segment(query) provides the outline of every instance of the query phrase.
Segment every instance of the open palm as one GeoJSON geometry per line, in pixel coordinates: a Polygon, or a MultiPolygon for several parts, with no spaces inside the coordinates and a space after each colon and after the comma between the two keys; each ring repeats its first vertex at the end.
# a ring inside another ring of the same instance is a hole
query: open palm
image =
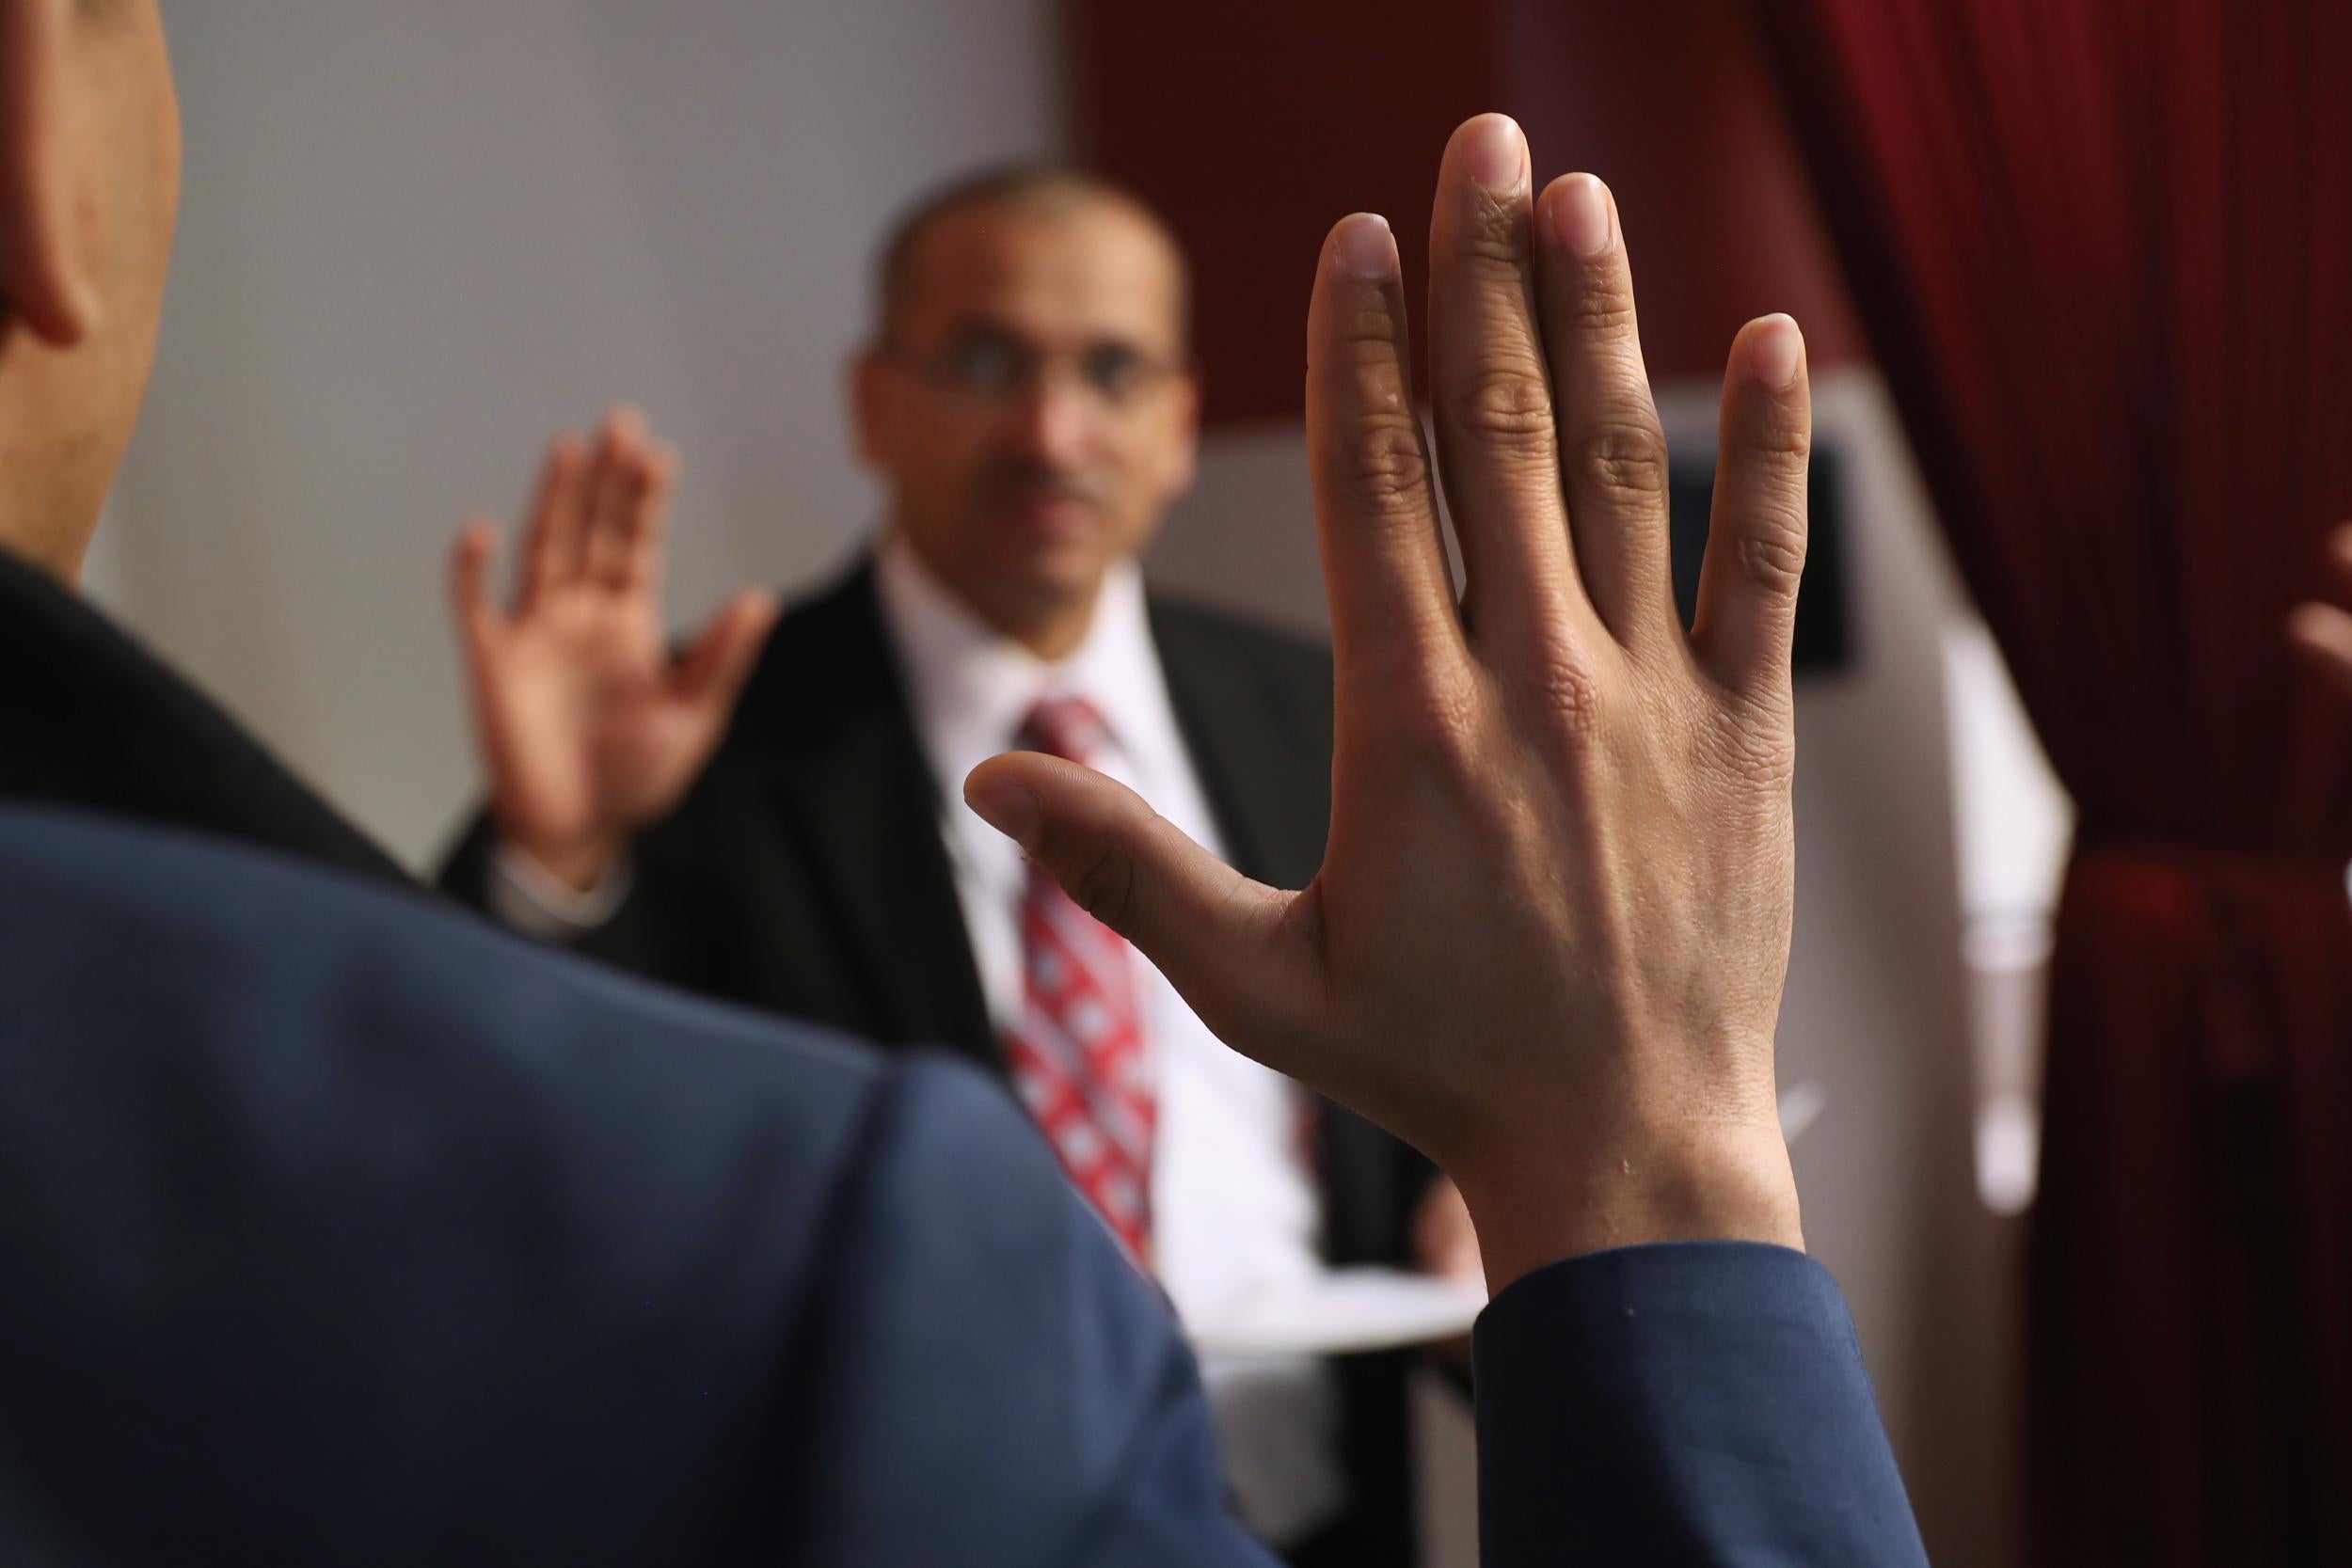
{"type": "Polygon", "coordinates": [[[680,658],[671,657],[660,607],[668,519],[677,467],[675,450],[652,440],[638,415],[623,409],[606,420],[593,445],[567,435],[550,445],[526,529],[521,581],[511,613],[494,605],[486,582],[498,542],[495,524],[477,518],[463,531],[454,562],[453,593],[495,819],[505,840],[574,886],[592,886],[621,854],[633,832],[673,808],[711,754],[776,612],[769,595],[746,591],[723,607],[680,658]]]}
{"type": "Polygon", "coordinates": [[[1556,1259],[1653,1241],[1738,1240],[1803,1246],[1794,1180],[1774,1109],[1773,1049],[1792,921],[1794,720],[1788,649],[1805,541],[1810,406],[1801,333],[1785,316],[1751,322],[1726,358],[1714,506],[1694,624],[1686,629],[1672,594],[1664,440],[1643,363],[1622,218],[1600,181],[1569,174],[1535,195],[1524,135],[1491,115],[1466,123],[1446,152],[1431,223],[1428,344],[1435,451],[1416,415],[1399,250],[1387,222],[1360,214],[1334,228],[1318,269],[1307,331],[1306,432],[1333,624],[1336,723],[1331,832],[1321,870],[1300,892],[1254,884],[1184,836],[1120,784],[1059,759],[1026,753],[992,759],[968,778],[966,800],[1154,962],[1221,1039],[1373,1118],[1427,1153],[1458,1185],[1493,1289],[1556,1259]],[[1467,580],[1457,596],[1439,520],[1458,541],[1467,580]]]}

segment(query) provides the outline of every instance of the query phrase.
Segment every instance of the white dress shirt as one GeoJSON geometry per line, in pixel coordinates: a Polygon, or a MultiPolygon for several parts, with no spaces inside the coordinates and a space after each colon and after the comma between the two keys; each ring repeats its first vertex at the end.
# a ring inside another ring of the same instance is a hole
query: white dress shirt
{"type": "MultiPolygon", "coordinates": [[[[983,760],[1012,748],[1029,708],[1044,697],[1083,697],[1103,716],[1108,737],[1091,766],[1132,788],[1211,853],[1225,854],[1216,824],[1179,727],[1149,625],[1140,572],[1131,561],[1112,568],[1085,639],[1068,657],[1049,664],[987,626],[939,582],[900,538],[889,535],[878,552],[877,579],[884,627],[898,658],[918,736],[946,803],[940,825],[989,1011],[1000,1034],[1022,1013],[1024,967],[1018,919],[1028,875],[1021,850],[961,805],[961,779],[983,760]]],[[[1156,969],[1136,954],[1137,993],[1158,1103],[1152,1185],[1153,1265],[1181,1319],[1211,1321],[1248,1295],[1318,1274],[1321,1205],[1304,1138],[1302,1097],[1289,1081],[1228,1049],[1204,1027],[1156,969]]],[[[1339,1396],[1328,1364],[1311,1356],[1203,1360],[1203,1380],[1224,1442],[1227,1481],[1244,1520],[1279,1545],[1298,1540],[1336,1515],[1348,1501],[1339,1454],[1339,1396]]],[[[491,908],[510,924],[549,935],[608,919],[625,890],[626,870],[586,897],[573,896],[520,856],[502,850],[494,863],[491,908]]]]}

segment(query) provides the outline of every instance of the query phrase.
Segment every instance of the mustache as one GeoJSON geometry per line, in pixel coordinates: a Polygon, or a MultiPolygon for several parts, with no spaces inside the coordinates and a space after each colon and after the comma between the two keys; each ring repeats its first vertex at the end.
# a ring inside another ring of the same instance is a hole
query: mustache
{"type": "Polygon", "coordinates": [[[993,499],[1073,501],[1099,510],[1106,503],[1108,486],[1102,478],[1086,472],[1025,462],[995,464],[982,473],[979,486],[983,494],[993,499]]]}

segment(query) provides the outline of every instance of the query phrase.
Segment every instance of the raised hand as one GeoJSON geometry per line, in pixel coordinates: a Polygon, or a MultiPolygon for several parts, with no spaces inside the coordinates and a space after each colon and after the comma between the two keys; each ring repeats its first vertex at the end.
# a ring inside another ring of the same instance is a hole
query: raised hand
{"type": "Polygon", "coordinates": [[[2335,580],[2332,586],[2336,602],[2314,601],[2297,607],[2289,621],[2290,637],[2299,652],[2338,685],[2347,697],[2352,697],[2352,614],[2343,605],[2352,604],[2352,522],[2338,528],[2328,543],[2328,561],[2335,580]]]}
{"type": "Polygon", "coordinates": [[[453,558],[453,589],[495,822],[507,842],[583,891],[602,879],[638,829],[670,811],[706,763],[721,736],[777,611],[771,596],[752,591],[736,595],[716,614],[680,659],[666,645],[660,605],[667,527],[677,466],[675,449],[651,439],[640,416],[625,408],[608,417],[592,446],[568,434],[549,447],[527,525],[520,584],[511,614],[492,604],[486,578],[498,546],[496,524],[477,517],[462,532],[453,558]]]}
{"type": "Polygon", "coordinates": [[[1801,1245],[1796,1194],[1774,1110],[1773,1038],[1788,949],[1793,881],[1791,625],[1804,546],[1809,404],[1801,336],[1785,316],[1750,323],[1729,352],[1712,529],[1694,630],[1678,624],[1669,579],[1666,452],[1640,355],[1627,253],[1613,201],[1597,179],[1569,175],[1532,200],[1526,146],[1515,124],[1490,115],[1457,131],[1444,158],[1431,236],[1430,348],[1438,470],[1413,407],[1396,245],[1384,220],[1358,214],[1332,230],[1318,270],[1309,325],[1308,432],[1338,672],[1334,818],[1322,872],[1303,893],[1248,882],[1100,775],[1035,754],[993,758],[967,780],[967,800],[1150,956],[1223,1039],[1361,1111],[1425,1151],[1460,1184],[1496,1291],[1543,1262],[1618,1243],[1724,1237],[1801,1245]],[[1439,538],[1439,473],[1468,573],[1457,602],[1439,538]]]}

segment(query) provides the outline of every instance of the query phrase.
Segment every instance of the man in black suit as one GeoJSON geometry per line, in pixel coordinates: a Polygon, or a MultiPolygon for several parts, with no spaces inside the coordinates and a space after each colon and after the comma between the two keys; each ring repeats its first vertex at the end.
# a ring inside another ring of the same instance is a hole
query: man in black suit
{"type": "MultiPolygon", "coordinates": [[[[103,1563],[1266,1564],[1224,1510],[1194,1368],[1164,1311],[1005,1100],[966,1064],[900,1059],[596,972],[435,908],[277,763],[72,592],[151,360],[177,182],[178,124],[154,0],[0,0],[0,1560],[33,1568],[103,1563]]],[[[1334,843],[1306,893],[1250,886],[1099,775],[1039,756],[996,759],[966,783],[971,802],[1166,968],[1238,1047],[1381,1117],[1460,1178],[1498,1295],[1478,1327],[1484,1560],[1917,1564],[1923,1560],[1836,1285],[1799,1250],[1795,1192],[1772,1117],[1771,1044],[1789,911],[1788,632],[1802,540],[1805,391],[1793,324],[1758,323],[1734,346],[1709,588],[1686,642],[1659,574],[1625,570],[1664,547],[1663,514],[1572,462],[1573,562],[1549,431],[1454,426],[1453,514],[1474,543],[1475,634],[1444,581],[1427,464],[1394,418],[1406,392],[1395,249],[1384,223],[1353,218],[1326,245],[1310,335],[1316,481],[1340,641],[1334,843]]],[[[1432,329],[1441,410],[1477,406],[1463,391],[1551,370],[1570,451],[1591,417],[1644,423],[1623,257],[1597,182],[1532,202],[1518,130],[1491,116],[1458,135],[1440,191],[1432,329]],[[1531,353],[1536,283],[1555,341],[1531,353]]]]}
{"type": "MultiPolygon", "coordinates": [[[[1329,823],[1333,673],[1326,651],[1145,591],[1136,561],[1193,474],[1198,393],[1187,353],[1185,266],[1171,236],[1147,209],[1114,188],[1069,171],[1022,168],[974,176],[917,204],[883,247],[874,341],[853,367],[860,447],[889,492],[883,538],[848,575],[785,614],[751,661],[770,612],[756,594],[727,607],[667,686],[658,595],[673,454],[619,414],[588,451],[567,438],[550,451],[513,617],[482,604],[486,534],[469,530],[460,548],[460,610],[492,800],[442,874],[445,889],[520,927],[668,983],[900,1046],[948,1046],[1010,1079],[1087,1183],[1121,1117],[1056,1118],[1052,1058],[1026,1053],[1026,1035],[1069,1033],[1041,1009],[1029,965],[1061,961],[1016,851],[955,802],[963,774],[1008,746],[1044,745],[1033,715],[1083,705],[1086,761],[1144,793],[1161,813],[1258,880],[1304,886],[1321,863],[1329,823]]],[[[1478,1267],[1461,1200],[1415,1154],[1351,1114],[1312,1099],[1215,1040],[1157,974],[1119,944],[1109,963],[1130,970],[1140,1071],[1134,1185],[1149,1189],[1129,1237],[1185,1317],[1212,1326],[1220,1307],[1298,1284],[1327,1263],[1478,1267]]],[[[1405,1357],[1210,1359],[1206,1369],[1245,1517],[1298,1559],[1375,1565],[1412,1558],[1405,1357]]]]}

